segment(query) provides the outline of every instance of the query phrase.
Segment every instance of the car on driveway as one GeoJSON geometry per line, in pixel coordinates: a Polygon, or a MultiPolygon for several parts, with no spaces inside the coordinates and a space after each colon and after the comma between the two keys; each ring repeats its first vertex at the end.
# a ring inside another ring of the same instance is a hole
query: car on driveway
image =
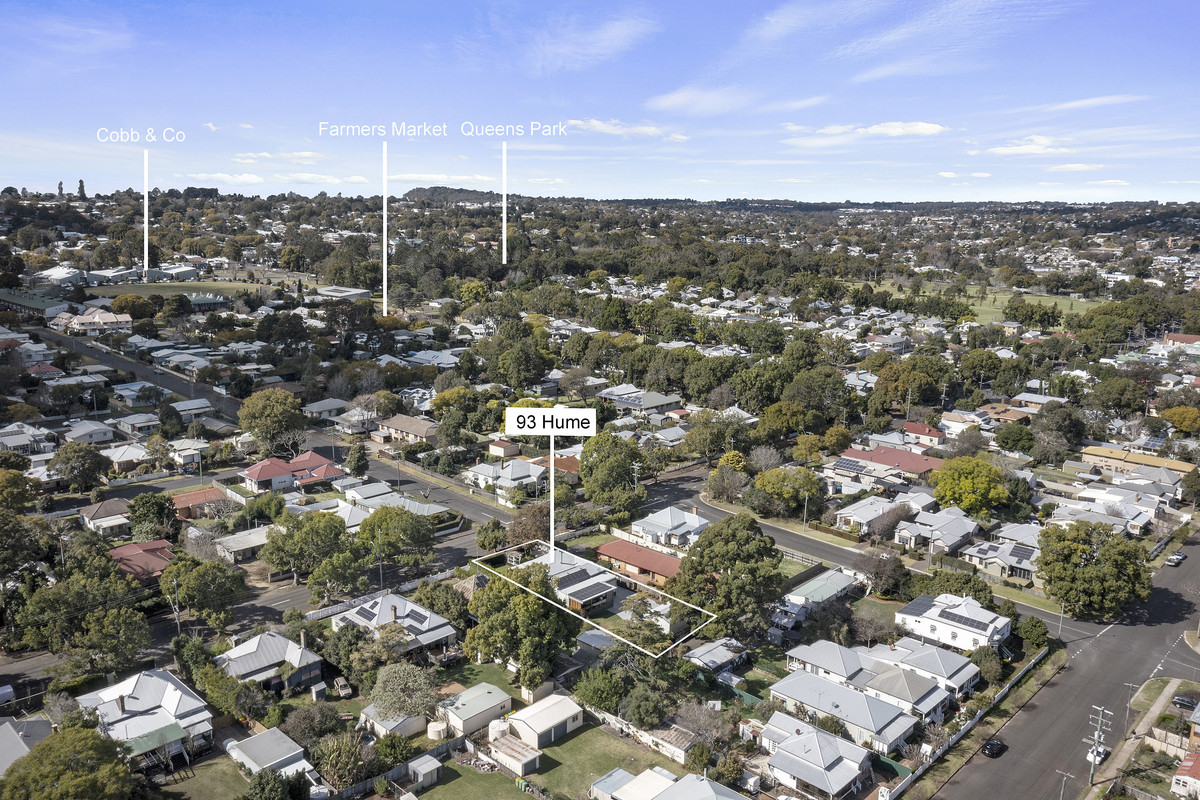
{"type": "Polygon", "coordinates": [[[1165,561],[1165,565],[1174,567],[1178,566],[1188,557],[1182,551],[1173,552],[1165,561]]]}
{"type": "Polygon", "coordinates": [[[1172,705],[1178,708],[1186,710],[1196,710],[1198,703],[1196,699],[1185,695],[1178,695],[1173,697],[1171,701],[1172,705]]]}
{"type": "Polygon", "coordinates": [[[990,758],[996,758],[1003,754],[1007,747],[1001,739],[993,738],[986,741],[980,751],[986,756],[990,758]]]}
{"type": "Polygon", "coordinates": [[[341,675],[334,680],[334,687],[336,691],[341,698],[349,698],[352,694],[352,689],[346,678],[341,675]]]}

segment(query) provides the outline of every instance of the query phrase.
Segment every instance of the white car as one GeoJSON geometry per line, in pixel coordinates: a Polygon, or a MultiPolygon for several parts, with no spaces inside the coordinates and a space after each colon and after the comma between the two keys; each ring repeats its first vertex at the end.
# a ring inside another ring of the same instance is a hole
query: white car
{"type": "Polygon", "coordinates": [[[1100,745],[1093,745],[1089,750],[1086,756],[1087,762],[1098,765],[1106,758],[1109,753],[1108,749],[1100,745]]]}
{"type": "Polygon", "coordinates": [[[1165,561],[1166,565],[1174,567],[1178,566],[1188,557],[1182,552],[1176,552],[1169,555],[1165,561]]]}

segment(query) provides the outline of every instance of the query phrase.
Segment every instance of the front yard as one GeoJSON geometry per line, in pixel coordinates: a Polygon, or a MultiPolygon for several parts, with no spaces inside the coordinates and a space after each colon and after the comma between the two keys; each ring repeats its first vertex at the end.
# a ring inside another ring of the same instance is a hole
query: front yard
{"type": "Polygon", "coordinates": [[[477,664],[466,661],[461,661],[453,667],[438,669],[438,675],[443,683],[457,683],[465,687],[471,687],[480,682],[488,682],[501,688],[516,700],[520,701],[520,688],[515,683],[515,674],[508,671],[503,667],[495,663],[477,664]]]}
{"type": "Polygon", "coordinates": [[[234,760],[218,751],[194,767],[191,777],[172,783],[169,777],[162,787],[163,796],[171,800],[215,800],[227,798],[239,798],[247,791],[248,783],[239,770],[234,760]]]}

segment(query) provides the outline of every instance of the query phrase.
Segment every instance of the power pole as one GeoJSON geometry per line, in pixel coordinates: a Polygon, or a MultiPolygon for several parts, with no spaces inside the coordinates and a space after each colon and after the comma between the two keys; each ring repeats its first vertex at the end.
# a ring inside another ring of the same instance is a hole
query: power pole
{"type": "Polygon", "coordinates": [[[1065,783],[1068,778],[1074,779],[1075,776],[1060,770],[1056,770],[1057,773],[1063,776],[1063,778],[1060,789],[1060,800],[1063,800],[1065,789],[1065,783]]]}
{"type": "Polygon", "coordinates": [[[1100,760],[1099,756],[1103,751],[1104,732],[1111,731],[1111,717],[1113,712],[1103,707],[1097,706],[1092,706],[1093,710],[1089,722],[1095,725],[1095,729],[1091,736],[1085,737],[1083,741],[1092,745],[1088,756],[1096,755],[1089,758],[1089,786],[1093,785],[1095,768],[1100,760]]]}

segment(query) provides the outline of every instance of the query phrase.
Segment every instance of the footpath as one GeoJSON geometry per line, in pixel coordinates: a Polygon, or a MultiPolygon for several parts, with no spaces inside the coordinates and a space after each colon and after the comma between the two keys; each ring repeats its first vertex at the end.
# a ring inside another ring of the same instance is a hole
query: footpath
{"type": "Polygon", "coordinates": [[[1142,739],[1146,737],[1154,723],[1163,712],[1170,701],[1175,696],[1182,679],[1172,678],[1154,702],[1137,723],[1131,736],[1123,741],[1120,747],[1115,749],[1096,770],[1093,785],[1085,795],[1086,800],[1104,797],[1110,783],[1118,777],[1123,766],[1130,762],[1142,739]]]}

